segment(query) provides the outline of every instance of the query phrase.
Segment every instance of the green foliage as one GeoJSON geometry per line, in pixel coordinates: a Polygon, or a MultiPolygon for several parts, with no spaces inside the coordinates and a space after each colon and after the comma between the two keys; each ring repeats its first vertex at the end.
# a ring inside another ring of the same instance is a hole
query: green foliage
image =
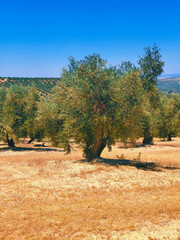
{"type": "Polygon", "coordinates": [[[3,114],[3,107],[6,96],[6,92],[7,93],[5,88],[4,87],[0,87],[0,122],[1,124],[4,115],[3,114]]]}
{"type": "Polygon", "coordinates": [[[138,63],[140,67],[142,74],[142,76],[141,77],[143,86],[146,91],[152,91],[155,85],[156,87],[157,83],[157,78],[162,72],[163,74],[163,69],[164,63],[161,59],[160,49],[155,44],[152,48],[152,49],[149,47],[144,48],[145,52],[144,56],[139,59],[138,63]]]}
{"type": "Polygon", "coordinates": [[[121,64],[119,65],[119,69],[121,73],[125,73],[129,71],[136,70],[137,70],[136,66],[132,63],[129,61],[125,61],[121,62],[121,64]]]}
{"type": "Polygon", "coordinates": [[[13,85],[9,89],[1,88],[0,93],[0,97],[2,101],[0,105],[1,111],[0,117],[1,125],[1,129],[0,138],[7,142],[11,139],[17,140],[22,137],[33,136],[35,135],[35,120],[37,108],[37,102],[39,97],[37,90],[33,87],[24,87],[17,85],[13,85]]]}
{"type": "Polygon", "coordinates": [[[144,138],[143,143],[146,144],[152,144],[153,134],[154,130],[156,126],[156,122],[154,116],[156,110],[159,106],[160,105],[159,94],[157,88],[157,78],[163,71],[164,62],[161,59],[160,49],[155,45],[151,48],[149,47],[145,48],[145,53],[143,57],[142,56],[138,62],[141,72],[141,79],[142,85],[144,89],[144,101],[145,99],[144,106],[144,115],[142,119],[142,121],[144,132],[144,138]]]}
{"type": "Polygon", "coordinates": [[[177,95],[175,95],[170,98],[168,98],[165,96],[161,96],[161,105],[158,112],[157,113],[158,122],[157,127],[158,133],[158,137],[165,139],[166,138],[171,139],[171,137],[176,136],[180,134],[180,97],[177,95]]]}
{"type": "Polygon", "coordinates": [[[51,97],[41,97],[41,99],[39,103],[38,104],[37,123],[39,129],[44,135],[45,136],[50,139],[54,146],[58,146],[61,142],[62,144],[62,120],[58,110],[57,105],[52,99],[51,97]]]}
{"type": "Polygon", "coordinates": [[[70,62],[67,69],[63,69],[60,81],[54,91],[53,97],[64,120],[63,127],[63,131],[67,138],[67,139],[72,138],[83,147],[85,156],[89,159],[99,156],[106,145],[110,147],[115,141],[115,139],[121,139],[125,142],[129,139],[134,143],[135,138],[139,137],[140,131],[139,119],[142,113],[141,103],[142,101],[142,89],[140,77],[140,72],[136,70],[128,71],[124,74],[118,74],[114,67],[107,68],[105,60],[101,59],[99,55],[92,54],[86,57],[83,60],[77,61],[73,58],[70,58],[70,62]]]}
{"type": "Polygon", "coordinates": [[[3,108],[4,114],[3,122],[4,126],[7,125],[12,131],[13,129],[13,134],[18,138],[25,135],[23,127],[26,119],[25,113],[24,111],[26,103],[25,100],[26,92],[24,88],[16,86],[12,86],[7,92],[6,99],[5,99],[3,108]]]}
{"type": "Polygon", "coordinates": [[[24,125],[25,135],[31,138],[32,139],[36,139],[41,140],[43,136],[43,132],[39,127],[37,123],[36,119],[38,108],[38,103],[40,99],[40,97],[37,89],[33,86],[34,87],[26,87],[26,93],[27,91],[25,98],[26,105],[25,106],[24,111],[26,118],[24,125]]]}
{"type": "Polygon", "coordinates": [[[58,78],[22,78],[12,77],[14,78],[9,77],[2,81],[0,81],[0,86],[2,86],[6,88],[10,88],[13,85],[19,85],[24,87],[33,86],[38,90],[41,95],[45,95],[51,93],[53,88],[57,83],[60,79],[58,78]]]}

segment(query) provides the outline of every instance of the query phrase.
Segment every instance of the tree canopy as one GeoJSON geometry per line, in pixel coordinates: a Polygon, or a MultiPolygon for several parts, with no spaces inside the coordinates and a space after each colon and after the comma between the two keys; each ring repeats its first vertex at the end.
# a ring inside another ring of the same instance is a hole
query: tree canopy
{"type": "Polygon", "coordinates": [[[83,146],[85,157],[89,160],[100,156],[106,145],[110,148],[115,141],[115,139],[120,139],[126,143],[128,138],[132,143],[136,138],[140,136],[141,129],[140,124],[140,120],[142,112],[142,108],[141,104],[142,100],[142,86],[140,76],[140,72],[137,70],[126,71],[125,73],[115,71],[113,67],[107,67],[107,62],[100,57],[100,55],[93,54],[86,57],[82,60],[78,61],[73,58],[70,58],[68,68],[64,69],[61,76],[61,80],[58,84],[54,91],[54,100],[58,106],[63,122],[63,131],[68,139],[74,138],[76,142],[83,146]]]}
{"type": "Polygon", "coordinates": [[[144,55],[140,58],[138,62],[141,72],[141,80],[144,91],[145,100],[144,111],[144,116],[142,120],[143,124],[144,132],[144,138],[143,143],[146,144],[152,144],[153,140],[153,129],[155,125],[153,119],[154,121],[154,116],[156,109],[160,106],[160,102],[159,93],[157,89],[157,79],[158,77],[163,71],[164,62],[162,61],[162,57],[160,53],[160,49],[154,44],[153,48],[147,47],[144,49],[145,51],[144,55]]]}
{"type": "Polygon", "coordinates": [[[180,134],[180,97],[177,95],[173,95],[172,97],[168,97],[164,95],[160,97],[160,100],[161,104],[156,114],[157,120],[157,127],[158,137],[165,139],[171,140],[172,137],[180,134]]]}
{"type": "Polygon", "coordinates": [[[35,120],[37,108],[37,103],[39,96],[37,90],[33,87],[22,87],[19,85],[13,85],[9,89],[1,88],[0,91],[0,96],[1,100],[0,107],[1,112],[0,115],[0,138],[7,142],[10,147],[14,147],[14,141],[22,137],[34,137],[36,128],[35,124],[35,120]]]}

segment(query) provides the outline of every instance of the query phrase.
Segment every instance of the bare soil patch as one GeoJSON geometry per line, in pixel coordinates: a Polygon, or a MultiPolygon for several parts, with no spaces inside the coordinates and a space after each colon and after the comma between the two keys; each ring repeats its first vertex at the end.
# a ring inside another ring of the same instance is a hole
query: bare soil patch
{"type": "Polygon", "coordinates": [[[180,139],[176,138],[171,142],[164,142],[156,139],[154,145],[142,147],[140,143],[136,148],[125,149],[119,142],[114,146],[112,152],[104,151],[101,159],[88,163],[82,156],[82,152],[74,147],[72,153],[68,155],[64,154],[61,149],[54,149],[50,147],[45,147],[22,144],[18,145],[17,151],[11,151],[4,145],[0,144],[0,239],[14,240],[29,239],[37,240],[58,239],[85,239],[89,240],[93,239],[100,240],[131,239],[146,240],[159,239],[176,240],[180,239],[180,196],[179,192],[180,186],[180,139]]]}

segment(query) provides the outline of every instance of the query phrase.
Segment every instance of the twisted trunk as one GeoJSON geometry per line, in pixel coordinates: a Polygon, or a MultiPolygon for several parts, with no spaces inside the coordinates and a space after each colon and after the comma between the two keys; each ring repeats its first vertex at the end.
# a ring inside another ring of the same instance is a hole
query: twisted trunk
{"type": "Polygon", "coordinates": [[[107,137],[104,137],[103,134],[103,130],[100,128],[97,132],[95,137],[95,141],[93,145],[90,147],[88,149],[85,155],[88,160],[90,161],[97,158],[100,158],[100,156],[105,147],[106,147],[107,137]]]}

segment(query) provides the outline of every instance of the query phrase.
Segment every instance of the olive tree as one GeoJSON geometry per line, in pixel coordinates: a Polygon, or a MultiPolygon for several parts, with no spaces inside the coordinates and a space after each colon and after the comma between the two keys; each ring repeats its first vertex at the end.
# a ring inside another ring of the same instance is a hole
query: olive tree
{"type": "Polygon", "coordinates": [[[52,99],[52,97],[42,96],[40,101],[38,104],[38,111],[36,120],[37,122],[38,129],[42,132],[44,137],[46,137],[51,141],[54,146],[58,146],[62,141],[62,136],[61,138],[62,130],[62,121],[61,116],[58,109],[57,105],[52,99]]]}
{"type": "Polygon", "coordinates": [[[67,141],[73,138],[75,142],[82,146],[85,157],[89,160],[100,157],[103,150],[107,145],[110,150],[112,144],[114,144],[116,139],[121,139],[125,144],[128,140],[134,143],[136,138],[140,137],[141,131],[141,127],[140,120],[143,114],[142,103],[143,94],[142,93],[142,86],[139,71],[135,69],[127,71],[117,71],[117,68],[111,67],[107,67],[107,62],[101,58],[97,53],[86,57],[82,60],[78,61],[71,57],[69,61],[68,67],[63,69],[61,76],[61,80],[54,89],[53,99],[57,106],[61,119],[63,119],[63,136],[66,136],[67,141]]]}
{"type": "Polygon", "coordinates": [[[162,61],[162,57],[160,53],[160,49],[155,44],[152,48],[148,47],[145,48],[145,52],[143,56],[139,59],[138,63],[140,67],[141,73],[141,81],[143,86],[145,97],[144,99],[145,103],[145,107],[144,116],[142,122],[143,122],[144,134],[144,138],[143,143],[146,144],[152,144],[153,138],[153,115],[154,115],[157,108],[159,107],[160,103],[159,94],[157,88],[157,78],[163,71],[164,62],[162,61]]]}
{"type": "Polygon", "coordinates": [[[170,141],[173,136],[178,136],[180,133],[180,97],[177,95],[173,95],[172,97],[168,97],[164,95],[162,95],[160,101],[161,99],[161,104],[157,115],[158,119],[158,128],[157,126],[158,132],[158,137],[169,140],[170,141]]]}
{"type": "Polygon", "coordinates": [[[9,147],[14,148],[15,146],[15,141],[18,141],[19,138],[25,137],[34,136],[35,122],[36,113],[37,109],[38,94],[37,90],[33,87],[23,87],[19,85],[14,85],[8,89],[2,88],[0,91],[0,97],[1,101],[0,106],[0,137],[3,141],[7,142],[9,147]]]}

